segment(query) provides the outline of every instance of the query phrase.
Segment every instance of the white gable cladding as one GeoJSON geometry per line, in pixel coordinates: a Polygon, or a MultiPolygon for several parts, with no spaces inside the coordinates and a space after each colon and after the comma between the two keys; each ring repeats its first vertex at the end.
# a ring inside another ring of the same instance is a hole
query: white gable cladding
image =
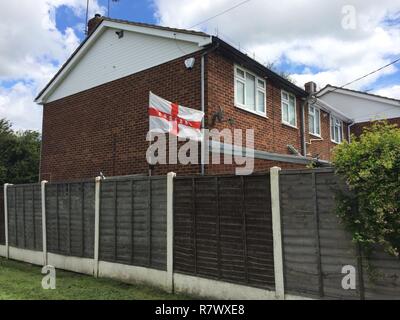
{"type": "Polygon", "coordinates": [[[378,120],[396,118],[400,118],[400,103],[392,102],[390,104],[379,101],[381,99],[371,100],[338,92],[330,92],[323,95],[320,99],[332,106],[336,109],[355,121],[357,123],[365,122],[374,120],[378,120]]]}
{"type": "Polygon", "coordinates": [[[192,53],[202,49],[198,44],[191,42],[166,38],[140,33],[125,30],[124,37],[119,39],[115,32],[119,29],[107,28],[93,44],[91,48],[85,53],[78,63],[74,66],[46,100],[50,102],[97,86],[141,71],[192,53]]]}

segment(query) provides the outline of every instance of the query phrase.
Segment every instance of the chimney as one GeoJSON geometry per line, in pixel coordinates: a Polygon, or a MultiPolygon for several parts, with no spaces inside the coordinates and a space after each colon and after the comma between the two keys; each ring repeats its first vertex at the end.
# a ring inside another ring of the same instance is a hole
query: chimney
{"type": "Polygon", "coordinates": [[[87,36],[89,36],[96,28],[101,22],[103,19],[101,15],[99,14],[95,14],[95,16],[91,19],[88,21],[87,30],[87,36]]]}
{"type": "Polygon", "coordinates": [[[311,82],[308,82],[304,85],[305,89],[306,92],[310,94],[312,94],[316,93],[317,89],[317,86],[315,82],[309,81],[311,82]]]}

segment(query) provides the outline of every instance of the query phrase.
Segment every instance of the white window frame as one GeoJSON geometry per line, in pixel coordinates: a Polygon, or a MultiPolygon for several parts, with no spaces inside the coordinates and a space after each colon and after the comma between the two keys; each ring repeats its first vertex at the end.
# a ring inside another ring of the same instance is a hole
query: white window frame
{"type": "Polygon", "coordinates": [[[315,106],[310,106],[308,107],[308,111],[309,119],[308,117],[309,123],[309,133],[315,136],[320,137],[321,137],[321,109],[315,106]],[[314,132],[312,132],[310,125],[310,114],[313,118],[314,123],[314,132]],[[319,131],[320,132],[316,132],[317,124],[318,124],[319,131]],[[316,113],[318,113],[318,119],[316,119],[316,113]],[[313,110],[312,112],[310,111],[313,110]],[[318,121],[318,123],[317,122],[315,121],[318,121]]]}
{"type": "Polygon", "coordinates": [[[297,110],[296,97],[295,95],[283,90],[281,92],[281,122],[286,125],[297,129],[297,110]],[[294,125],[289,122],[284,120],[283,113],[283,105],[284,103],[288,105],[288,114],[289,112],[290,102],[290,98],[291,96],[294,100],[294,120],[295,124],[294,125]],[[284,95],[285,93],[288,97],[288,100],[284,99],[284,95]]]}
{"type": "Polygon", "coordinates": [[[330,115],[330,131],[331,141],[334,143],[339,144],[343,142],[343,121],[336,117],[332,115],[330,115]],[[335,133],[334,126],[335,128],[338,124],[340,127],[339,133],[340,137],[335,137],[335,133]]]}
{"type": "Polygon", "coordinates": [[[253,73],[249,71],[244,68],[235,65],[234,72],[234,95],[235,107],[255,114],[260,116],[267,117],[267,104],[266,87],[266,83],[265,79],[259,77],[253,73]],[[252,75],[255,79],[255,90],[254,94],[255,104],[255,110],[253,110],[248,106],[246,104],[246,74],[252,75]],[[237,83],[238,81],[242,83],[244,87],[244,104],[237,102],[237,83]],[[258,94],[260,91],[264,96],[264,112],[258,111],[258,94]],[[237,69],[244,73],[244,78],[238,75],[237,69]],[[259,85],[259,81],[263,83],[263,87],[259,85]]]}

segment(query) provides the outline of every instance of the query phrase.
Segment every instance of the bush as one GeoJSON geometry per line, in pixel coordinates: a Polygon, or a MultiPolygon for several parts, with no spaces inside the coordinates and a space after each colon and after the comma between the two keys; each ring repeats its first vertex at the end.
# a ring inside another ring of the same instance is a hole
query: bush
{"type": "Polygon", "coordinates": [[[337,173],[344,178],[349,187],[351,193],[341,195],[338,200],[337,212],[342,221],[353,234],[353,240],[358,243],[366,252],[374,244],[381,244],[387,252],[398,257],[400,250],[400,129],[385,122],[376,122],[369,128],[365,128],[363,132],[359,138],[352,137],[352,143],[345,142],[334,149],[334,163],[337,173]]]}

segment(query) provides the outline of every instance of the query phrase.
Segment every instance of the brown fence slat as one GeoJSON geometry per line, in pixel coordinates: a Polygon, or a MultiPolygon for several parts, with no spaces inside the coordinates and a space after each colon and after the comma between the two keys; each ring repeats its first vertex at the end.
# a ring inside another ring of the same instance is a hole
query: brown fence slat
{"type": "Polygon", "coordinates": [[[5,224],[4,209],[4,191],[3,186],[0,186],[0,244],[3,245],[5,244],[5,227],[4,222],[5,224]]]}
{"type": "Polygon", "coordinates": [[[198,276],[273,290],[274,286],[274,276],[271,215],[269,184],[269,175],[242,176],[180,177],[174,181],[174,271],[198,276]]]}

